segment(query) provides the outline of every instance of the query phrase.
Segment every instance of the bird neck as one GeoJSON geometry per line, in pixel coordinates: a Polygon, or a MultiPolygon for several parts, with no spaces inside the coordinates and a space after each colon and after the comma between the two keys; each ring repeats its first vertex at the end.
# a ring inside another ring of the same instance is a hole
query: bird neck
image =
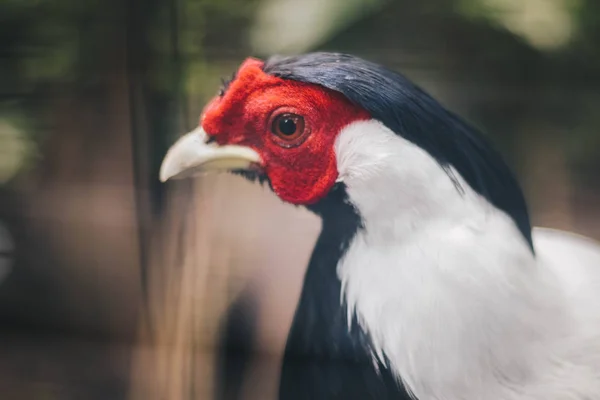
{"type": "Polygon", "coordinates": [[[342,300],[342,285],[336,268],[353,240],[362,229],[362,221],[355,207],[349,201],[344,183],[338,183],[326,197],[316,204],[308,207],[322,218],[322,230],[315,247],[305,276],[301,295],[287,341],[281,374],[280,399],[296,398],[299,389],[306,398],[321,399],[338,398],[388,398],[407,400],[411,397],[398,380],[381,362],[373,357],[371,342],[366,332],[360,328],[356,316],[350,313],[342,300]]]}
{"type": "Polygon", "coordinates": [[[292,359],[298,358],[307,359],[311,358],[332,360],[340,358],[362,358],[370,362],[369,354],[363,347],[359,331],[348,329],[352,324],[348,321],[346,309],[341,300],[341,282],[337,275],[336,266],[345,253],[352,240],[360,229],[362,223],[354,207],[348,202],[344,185],[340,184],[335,186],[328,196],[308,208],[322,218],[322,230],[314,249],[304,279],[302,290],[286,346],[286,357],[292,359]]]}
{"type": "Polygon", "coordinates": [[[444,168],[426,152],[419,147],[397,135],[376,120],[353,123],[341,132],[336,142],[336,152],[338,164],[339,180],[345,185],[349,200],[357,210],[371,239],[377,241],[400,243],[406,238],[434,224],[443,223],[459,223],[463,220],[492,212],[500,212],[469,187],[457,172],[450,167],[444,168]]]}
{"type": "Polygon", "coordinates": [[[529,374],[534,364],[517,351],[511,353],[506,350],[527,348],[533,342],[547,340],[546,334],[557,319],[559,307],[548,307],[555,285],[546,281],[514,219],[476,191],[451,166],[446,169],[425,151],[375,121],[349,125],[338,137],[336,144],[339,178],[345,185],[349,200],[360,216],[364,228],[358,230],[335,269],[342,286],[342,301],[370,339],[373,350],[414,393],[421,398],[462,398],[459,393],[474,393],[463,398],[479,398],[486,385],[475,387],[469,379],[474,376],[473,382],[495,382],[496,377],[490,370],[487,357],[490,351],[503,362],[495,365],[505,374],[512,374],[512,366],[515,362],[529,374]],[[543,313],[542,324],[537,316],[538,311],[543,313]],[[469,382],[464,386],[455,386],[457,382],[469,382]]]}

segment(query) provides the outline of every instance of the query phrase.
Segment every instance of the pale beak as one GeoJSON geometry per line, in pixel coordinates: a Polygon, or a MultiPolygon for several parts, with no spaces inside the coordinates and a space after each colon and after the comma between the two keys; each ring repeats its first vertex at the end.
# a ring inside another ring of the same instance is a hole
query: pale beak
{"type": "Polygon", "coordinates": [[[247,170],[261,163],[261,158],[257,152],[248,147],[236,145],[226,145],[220,146],[215,143],[208,143],[208,136],[202,128],[198,128],[180,138],[168,151],[162,163],[160,170],[160,181],[164,182],[170,179],[179,179],[193,176],[203,172],[214,171],[247,170]]]}

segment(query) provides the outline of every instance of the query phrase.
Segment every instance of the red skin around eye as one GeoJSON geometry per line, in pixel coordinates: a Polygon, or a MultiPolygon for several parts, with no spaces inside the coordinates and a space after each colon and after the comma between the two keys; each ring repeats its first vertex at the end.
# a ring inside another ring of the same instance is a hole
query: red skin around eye
{"type": "Polygon", "coordinates": [[[341,94],[317,85],[282,79],[263,73],[263,61],[249,58],[241,66],[236,76],[223,96],[214,98],[204,109],[201,122],[203,128],[219,144],[235,144],[248,146],[260,154],[264,169],[276,194],[285,201],[295,204],[312,204],[323,198],[335,183],[338,175],[334,147],[335,138],[343,128],[354,121],[370,119],[369,114],[363,109],[354,105],[341,94]],[[284,148],[272,132],[270,124],[273,118],[281,113],[292,113],[304,116],[306,139],[294,147],[284,148]]]}

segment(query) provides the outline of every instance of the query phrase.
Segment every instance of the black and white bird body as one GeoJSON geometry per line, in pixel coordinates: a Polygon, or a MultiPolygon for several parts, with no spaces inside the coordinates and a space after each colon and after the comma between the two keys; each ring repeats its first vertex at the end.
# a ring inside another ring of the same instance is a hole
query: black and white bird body
{"type": "Polygon", "coordinates": [[[286,348],[280,381],[280,399],[559,400],[587,400],[600,398],[600,246],[590,240],[567,232],[530,227],[525,199],[514,176],[499,155],[480,134],[401,75],[347,54],[314,53],[295,57],[275,57],[264,62],[249,58],[203,113],[200,127],[182,138],[169,150],[161,170],[161,181],[211,170],[232,170],[265,181],[283,201],[308,207],[323,219],[323,227],[309,265],[286,348]]]}

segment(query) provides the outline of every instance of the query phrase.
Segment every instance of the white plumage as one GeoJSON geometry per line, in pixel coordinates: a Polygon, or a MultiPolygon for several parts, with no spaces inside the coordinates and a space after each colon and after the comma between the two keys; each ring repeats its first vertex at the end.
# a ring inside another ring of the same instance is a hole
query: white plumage
{"type": "Polygon", "coordinates": [[[420,400],[585,400],[600,398],[600,246],[588,239],[560,231],[536,228],[533,237],[536,253],[535,257],[511,218],[474,191],[455,173],[460,190],[435,160],[425,151],[394,133],[376,120],[351,123],[339,134],[335,147],[340,180],[345,184],[350,200],[357,208],[365,226],[353,239],[347,252],[336,268],[343,287],[342,296],[372,339],[375,352],[420,400]]]}

